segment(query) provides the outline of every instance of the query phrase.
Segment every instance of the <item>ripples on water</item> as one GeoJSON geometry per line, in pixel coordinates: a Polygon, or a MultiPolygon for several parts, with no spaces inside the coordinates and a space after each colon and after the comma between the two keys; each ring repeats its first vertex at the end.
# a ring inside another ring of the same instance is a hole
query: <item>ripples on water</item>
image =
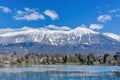
{"type": "Polygon", "coordinates": [[[18,68],[1,68],[0,71],[0,80],[120,80],[120,67],[118,66],[69,66],[55,65],[57,66],[53,65],[42,65],[40,66],[34,66],[18,68]]]}

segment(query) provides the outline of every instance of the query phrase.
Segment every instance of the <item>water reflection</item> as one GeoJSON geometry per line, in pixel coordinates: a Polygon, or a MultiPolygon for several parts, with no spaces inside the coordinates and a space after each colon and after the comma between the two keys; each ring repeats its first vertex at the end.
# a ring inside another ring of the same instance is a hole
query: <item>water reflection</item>
{"type": "Polygon", "coordinates": [[[76,72],[24,72],[22,73],[0,73],[0,80],[120,80],[120,73],[82,73],[78,72],[80,73],[76,72]]]}
{"type": "Polygon", "coordinates": [[[8,68],[4,70],[2,69],[0,69],[0,80],[120,80],[120,76],[119,67],[117,68],[112,69],[112,67],[100,67],[102,66],[95,67],[91,66],[93,67],[88,66],[84,67],[84,68],[80,66],[57,66],[59,67],[55,66],[51,67],[51,66],[42,67],[38,66],[40,67],[33,67],[25,68],[8,68]],[[104,69],[108,69],[109,70],[104,70],[104,69]],[[86,70],[83,69],[85,68],[86,70]],[[16,73],[15,70],[15,69],[16,69],[16,73]],[[82,69],[84,70],[79,70],[82,69]],[[11,71],[14,70],[13,72],[11,71]],[[119,70],[116,70],[117,69],[119,70]],[[8,70],[10,71],[7,71],[8,70]]]}

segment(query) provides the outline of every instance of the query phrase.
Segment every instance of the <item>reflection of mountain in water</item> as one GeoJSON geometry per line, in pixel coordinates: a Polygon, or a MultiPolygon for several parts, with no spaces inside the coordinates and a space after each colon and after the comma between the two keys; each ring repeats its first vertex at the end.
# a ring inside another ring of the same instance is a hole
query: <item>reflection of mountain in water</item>
{"type": "Polygon", "coordinates": [[[29,72],[15,73],[1,73],[0,78],[0,79],[7,80],[120,80],[120,73],[108,72],[99,72],[95,73],[87,72],[89,73],[85,72],[87,73],[81,72],[70,72],[62,71],[64,72],[52,71],[48,71],[46,72],[29,72]]]}
{"type": "Polygon", "coordinates": [[[6,68],[0,69],[0,80],[2,79],[5,80],[120,80],[120,67],[118,66],[76,66],[78,65],[74,66],[70,66],[58,65],[42,65],[38,66],[32,66],[20,68],[21,67],[17,68],[6,68]]]}

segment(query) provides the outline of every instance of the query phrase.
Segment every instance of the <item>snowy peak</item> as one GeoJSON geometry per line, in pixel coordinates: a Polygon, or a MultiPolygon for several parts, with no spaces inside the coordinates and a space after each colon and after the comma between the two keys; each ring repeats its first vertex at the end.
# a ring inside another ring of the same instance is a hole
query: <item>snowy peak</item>
{"type": "Polygon", "coordinates": [[[92,35],[96,35],[100,33],[96,32],[84,27],[76,27],[78,28],[68,30],[67,27],[62,27],[62,29],[58,29],[58,26],[56,31],[56,27],[55,30],[53,28],[52,30],[45,27],[46,28],[36,28],[22,27],[24,28],[16,29],[8,29],[10,30],[5,29],[3,31],[3,29],[1,30],[0,28],[0,31],[3,33],[0,33],[0,39],[1,37],[0,43],[14,43],[29,42],[37,42],[45,44],[58,45],[70,44],[74,44],[83,43],[81,42],[87,43],[91,41],[91,37],[92,35]],[[4,31],[6,30],[6,32],[4,31]]]}
{"type": "Polygon", "coordinates": [[[120,41],[120,35],[117,35],[113,33],[104,33],[102,34],[110,38],[114,39],[118,41],[120,41]]]}
{"type": "Polygon", "coordinates": [[[18,30],[30,30],[35,28],[31,28],[27,26],[25,26],[22,28],[18,30]]]}
{"type": "Polygon", "coordinates": [[[70,31],[73,32],[80,34],[98,34],[98,32],[96,32],[90,29],[83,27],[78,27],[70,31]]]}
{"type": "Polygon", "coordinates": [[[74,29],[69,28],[65,26],[61,27],[49,26],[49,28],[44,27],[42,28],[34,28],[26,27],[14,29],[8,28],[4,29],[0,29],[0,45],[1,53],[12,53],[16,52],[21,53],[26,53],[26,50],[30,52],[28,53],[71,53],[69,54],[75,53],[79,53],[77,52],[84,53],[92,53],[97,54],[95,53],[102,54],[100,53],[104,54],[107,53],[116,52],[120,51],[120,36],[112,33],[102,33],[96,32],[90,29],[83,27],[78,27],[74,29]]]}
{"type": "Polygon", "coordinates": [[[65,30],[67,31],[63,30],[63,26],[61,31],[61,29],[57,30],[59,29],[55,30],[53,28],[53,30],[46,28],[34,28],[26,27],[25,25],[25,27],[17,29],[5,28],[7,29],[0,29],[0,36],[3,37],[11,36],[15,36],[23,34],[36,33],[37,31],[39,35],[42,31],[43,32],[46,34],[52,34],[50,33],[57,34],[55,33],[59,34],[63,33],[64,34],[72,34],[70,33],[83,34],[81,35],[86,34],[95,34],[98,32],[95,32],[87,28],[82,27],[78,27],[74,29],[70,30],[65,30]]]}
{"type": "Polygon", "coordinates": [[[74,29],[69,29],[69,28],[65,26],[66,27],[61,27],[61,29],[57,27],[56,29],[54,26],[50,26],[52,27],[52,30],[48,28],[45,27],[41,28],[34,28],[26,27],[15,29],[5,28],[7,29],[0,29],[0,44],[13,43],[31,42],[38,42],[42,44],[53,45],[61,45],[72,44],[70,45],[79,44],[86,44],[97,43],[102,42],[99,40],[103,40],[103,36],[104,36],[108,37],[112,39],[117,39],[115,40],[120,41],[120,37],[114,34],[106,33],[102,34],[102,37],[101,34],[98,32],[96,32],[90,29],[83,27],[78,27],[74,29]]]}

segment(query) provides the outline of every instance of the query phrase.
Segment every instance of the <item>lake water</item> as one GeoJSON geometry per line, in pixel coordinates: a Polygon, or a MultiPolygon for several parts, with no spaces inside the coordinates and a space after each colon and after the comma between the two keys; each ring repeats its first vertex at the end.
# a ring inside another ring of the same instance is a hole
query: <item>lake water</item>
{"type": "Polygon", "coordinates": [[[120,80],[120,66],[83,66],[73,65],[75,66],[67,65],[35,65],[37,66],[22,67],[18,67],[4,68],[0,68],[0,80],[120,80]]]}

